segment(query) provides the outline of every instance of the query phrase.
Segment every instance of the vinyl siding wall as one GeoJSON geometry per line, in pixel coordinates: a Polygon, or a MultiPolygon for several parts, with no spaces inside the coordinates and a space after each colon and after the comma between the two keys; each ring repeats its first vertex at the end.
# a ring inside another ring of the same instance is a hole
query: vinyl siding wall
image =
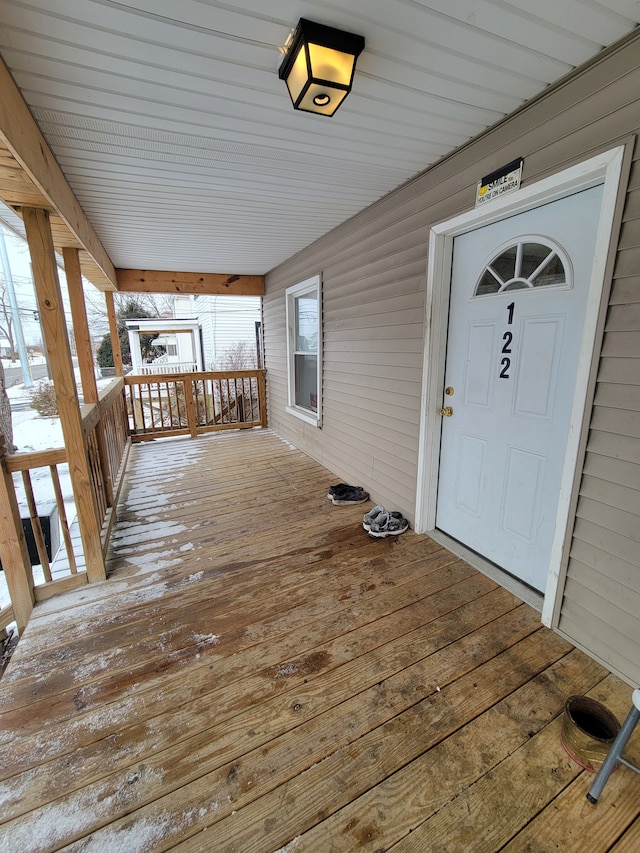
{"type": "Polygon", "coordinates": [[[478,179],[517,157],[525,157],[523,183],[531,183],[623,143],[634,152],[615,265],[608,312],[603,319],[602,353],[593,390],[595,397],[567,569],[565,596],[559,618],[559,630],[629,681],[640,685],[640,153],[634,137],[640,130],[640,35],[636,35],[487,133],[268,274],[263,308],[270,425],[274,430],[326,466],[337,478],[365,486],[374,500],[401,511],[414,521],[416,494],[428,239],[429,227],[473,208],[478,179]],[[323,426],[319,430],[286,413],[287,379],[284,289],[320,271],[323,278],[323,426]]]}

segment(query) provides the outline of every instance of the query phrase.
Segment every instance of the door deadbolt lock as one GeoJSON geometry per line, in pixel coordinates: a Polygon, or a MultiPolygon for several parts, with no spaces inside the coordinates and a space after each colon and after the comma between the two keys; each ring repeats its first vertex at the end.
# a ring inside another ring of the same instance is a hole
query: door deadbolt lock
{"type": "Polygon", "coordinates": [[[455,392],[455,388],[451,386],[447,386],[444,393],[448,396],[453,396],[455,392]]]}
{"type": "Polygon", "coordinates": [[[447,406],[439,409],[439,414],[443,417],[451,417],[453,414],[453,409],[451,406],[447,406]]]}

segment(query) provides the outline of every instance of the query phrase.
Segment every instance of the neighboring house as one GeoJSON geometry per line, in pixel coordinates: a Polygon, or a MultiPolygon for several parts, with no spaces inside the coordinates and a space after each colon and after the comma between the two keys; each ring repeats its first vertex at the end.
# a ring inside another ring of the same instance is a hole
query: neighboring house
{"type": "Polygon", "coordinates": [[[640,36],[586,68],[269,273],[263,305],[270,427],[351,484],[364,485],[375,501],[407,514],[418,531],[427,531],[542,610],[543,621],[634,685],[640,684],[640,156],[636,138],[640,130],[640,36]],[[482,201],[503,180],[492,172],[523,158],[521,189],[482,201]]]}
{"type": "Polygon", "coordinates": [[[226,362],[240,355],[250,362],[242,367],[257,367],[260,339],[261,297],[180,295],[173,298],[174,319],[168,317],[126,321],[132,357],[132,369],[134,374],[168,371],[175,372],[194,370],[219,370],[229,366],[226,362]],[[153,344],[164,347],[165,353],[150,364],[143,362],[139,344],[140,333],[147,334],[158,334],[153,344]]]}
{"type": "Polygon", "coordinates": [[[8,339],[4,337],[0,337],[0,357],[5,358],[11,358],[11,345],[8,339]]]}
{"type": "Polygon", "coordinates": [[[225,361],[241,344],[245,354],[252,359],[252,364],[247,366],[255,366],[259,343],[256,328],[261,322],[261,297],[192,295],[174,297],[174,311],[176,317],[190,316],[197,318],[201,330],[205,369],[210,370],[218,370],[226,367],[225,361]]]}

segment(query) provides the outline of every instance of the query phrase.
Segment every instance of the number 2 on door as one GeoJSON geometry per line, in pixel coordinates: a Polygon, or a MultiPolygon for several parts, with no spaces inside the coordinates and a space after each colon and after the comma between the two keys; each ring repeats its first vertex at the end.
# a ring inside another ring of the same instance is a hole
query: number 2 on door
{"type": "MultiPolygon", "coordinates": [[[[512,352],[511,346],[513,341],[513,333],[508,330],[504,332],[502,339],[503,343],[501,353],[504,357],[501,359],[500,364],[501,369],[499,374],[499,378],[509,379],[510,375],[511,360],[510,356],[512,352]]],[[[513,321],[515,303],[513,302],[507,306],[507,312],[508,316],[507,325],[512,325],[513,321]]]]}

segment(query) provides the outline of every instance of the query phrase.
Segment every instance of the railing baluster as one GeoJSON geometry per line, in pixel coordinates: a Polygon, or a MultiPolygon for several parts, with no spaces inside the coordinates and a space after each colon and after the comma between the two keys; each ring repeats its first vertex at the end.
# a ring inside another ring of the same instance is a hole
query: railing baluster
{"type": "Polygon", "coordinates": [[[170,386],[168,381],[164,383],[167,402],[168,424],[164,418],[163,421],[163,426],[167,427],[171,427],[173,424],[173,408],[171,392],[170,386]]]}
{"type": "Polygon", "coordinates": [[[56,502],[60,519],[62,532],[67,556],[71,573],[77,574],[77,565],[76,561],[63,498],[60,483],[58,471],[56,465],[50,465],[49,467],[53,485],[56,502]]]}
{"type": "Polygon", "coordinates": [[[151,394],[151,387],[150,383],[146,385],[146,390],[148,402],[149,415],[151,420],[151,428],[155,427],[154,419],[153,414],[153,402],[151,394]]]}
{"type": "Polygon", "coordinates": [[[206,389],[206,417],[205,421],[207,425],[215,423],[215,408],[214,401],[213,384],[212,380],[204,380],[204,384],[206,389]]]}
{"type": "Polygon", "coordinates": [[[197,420],[195,408],[193,389],[193,384],[191,380],[184,377],[183,382],[184,395],[188,426],[191,437],[195,438],[197,434],[197,420]]]}
{"type": "Polygon", "coordinates": [[[52,581],[49,561],[46,549],[46,545],[38,513],[34,496],[30,474],[29,470],[23,470],[22,473],[23,484],[31,523],[32,532],[43,572],[46,581],[52,581]]]}
{"type": "Polygon", "coordinates": [[[222,416],[222,392],[220,379],[212,380],[214,405],[214,425],[222,424],[223,419],[222,416]]]}
{"type": "Polygon", "coordinates": [[[137,406],[137,410],[140,418],[141,424],[141,431],[146,433],[146,420],[144,414],[143,393],[143,389],[142,385],[138,385],[138,393],[136,401],[137,406]]]}

